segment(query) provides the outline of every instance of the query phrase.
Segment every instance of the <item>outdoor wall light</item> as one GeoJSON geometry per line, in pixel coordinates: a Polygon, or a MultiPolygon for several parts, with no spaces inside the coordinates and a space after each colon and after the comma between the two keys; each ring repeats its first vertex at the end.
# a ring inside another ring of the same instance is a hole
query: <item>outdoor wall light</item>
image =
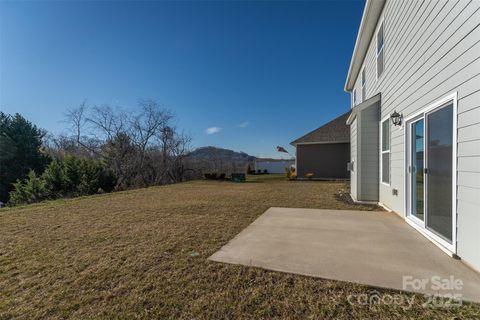
{"type": "Polygon", "coordinates": [[[403,116],[395,111],[394,111],[390,116],[392,122],[394,126],[399,126],[401,125],[403,116]]]}

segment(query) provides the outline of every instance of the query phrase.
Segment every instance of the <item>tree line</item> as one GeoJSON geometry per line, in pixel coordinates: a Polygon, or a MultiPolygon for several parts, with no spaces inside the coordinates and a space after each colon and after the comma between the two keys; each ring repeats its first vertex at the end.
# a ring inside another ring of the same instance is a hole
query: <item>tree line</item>
{"type": "Polygon", "coordinates": [[[188,178],[187,157],[190,150],[191,137],[176,127],[176,117],[171,111],[152,100],[143,100],[138,103],[138,107],[133,113],[107,105],[91,107],[84,103],[67,111],[65,121],[69,133],[60,135],[49,134],[27,120],[19,114],[11,115],[0,113],[0,201],[13,205],[36,202],[41,200],[84,195],[180,182],[188,178]]]}

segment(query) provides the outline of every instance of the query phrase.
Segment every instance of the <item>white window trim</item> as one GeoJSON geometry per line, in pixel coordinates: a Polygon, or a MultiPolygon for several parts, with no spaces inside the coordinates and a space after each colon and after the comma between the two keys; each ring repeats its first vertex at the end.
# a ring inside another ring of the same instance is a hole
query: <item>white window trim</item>
{"type": "Polygon", "coordinates": [[[381,184],[391,187],[391,132],[390,117],[388,114],[387,116],[383,118],[380,122],[380,180],[381,184]],[[388,183],[384,182],[383,179],[383,154],[387,154],[385,153],[390,153],[388,167],[389,165],[389,172],[388,183]],[[383,150],[383,123],[388,120],[389,128],[389,139],[388,150],[383,150]]]}
{"type": "Polygon", "coordinates": [[[361,73],[361,88],[362,98],[362,102],[366,100],[366,76],[365,67],[363,67],[361,73]],[[365,87],[365,97],[363,93],[365,87]]]}
{"type": "MultiPolygon", "coordinates": [[[[453,102],[453,126],[452,167],[452,171],[455,175],[452,180],[452,242],[451,244],[446,241],[432,232],[425,228],[425,225],[421,226],[412,219],[410,217],[408,210],[408,203],[409,199],[406,191],[409,181],[407,172],[408,160],[406,155],[404,161],[404,196],[404,205],[405,221],[429,239],[433,243],[445,252],[450,255],[457,253],[457,198],[457,180],[458,176],[457,167],[457,141],[457,133],[458,127],[457,123],[458,93],[456,91],[432,103],[428,106],[410,115],[404,119],[404,123],[407,124],[413,119],[434,110],[451,101],[453,102]]],[[[407,155],[407,149],[408,127],[405,126],[406,129],[404,133],[404,154],[407,155]]]]}
{"type": "Polygon", "coordinates": [[[375,32],[375,54],[376,58],[375,63],[375,69],[376,81],[378,81],[383,75],[385,71],[385,57],[386,59],[385,52],[385,31],[384,18],[382,17],[379,22],[377,26],[377,28],[375,32]],[[383,26],[383,44],[379,52],[377,52],[378,42],[377,44],[378,38],[378,33],[382,24],[383,26]],[[378,73],[378,58],[379,54],[383,51],[383,69],[382,73],[379,78],[378,73]]]}

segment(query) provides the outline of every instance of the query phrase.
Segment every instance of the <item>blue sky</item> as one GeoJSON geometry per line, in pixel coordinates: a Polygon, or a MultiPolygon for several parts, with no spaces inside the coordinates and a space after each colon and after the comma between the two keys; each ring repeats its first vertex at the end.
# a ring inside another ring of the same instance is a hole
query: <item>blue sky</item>
{"type": "Polygon", "coordinates": [[[256,156],[283,156],[274,150],[280,144],[292,151],[289,142],[348,110],[350,98],[343,88],[363,8],[364,1],[258,2],[245,1],[183,2],[0,2],[0,110],[9,113],[19,112],[40,127],[59,134],[65,125],[62,121],[65,110],[86,100],[88,105],[109,105],[133,109],[139,99],[155,99],[175,112],[178,118],[178,125],[192,135],[194,146],[212,145],[246,152],[256,156]]]}

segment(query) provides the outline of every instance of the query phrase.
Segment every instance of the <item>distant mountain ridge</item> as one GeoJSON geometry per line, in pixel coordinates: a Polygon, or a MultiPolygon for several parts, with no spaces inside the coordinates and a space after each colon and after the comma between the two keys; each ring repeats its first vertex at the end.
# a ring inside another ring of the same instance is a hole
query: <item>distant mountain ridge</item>
{"type": "Polygon", "coordinates": [[[229,149],[221,148],[210,146],[205,147],[201,147],[196,149],[189,154],[188,157],[195,160],[208,160],[213,157],[231,161],[246,161],[248,162],[253,161],[257,158],[244,152],[237,152],[229,149]]]}
{"type": "Polygon", "coordinates": [[[229,149],[219,148],[211,146],[204,147],[201,147],[196,149],[189,154],[186,159],[191,169],[193,169],[196,174],[211,173],[224,173],[229,174],[235,172],[246,172],[248,167],[253,168],[256,157],[250,155],[244,152],[237,152],[229,149]]]}

